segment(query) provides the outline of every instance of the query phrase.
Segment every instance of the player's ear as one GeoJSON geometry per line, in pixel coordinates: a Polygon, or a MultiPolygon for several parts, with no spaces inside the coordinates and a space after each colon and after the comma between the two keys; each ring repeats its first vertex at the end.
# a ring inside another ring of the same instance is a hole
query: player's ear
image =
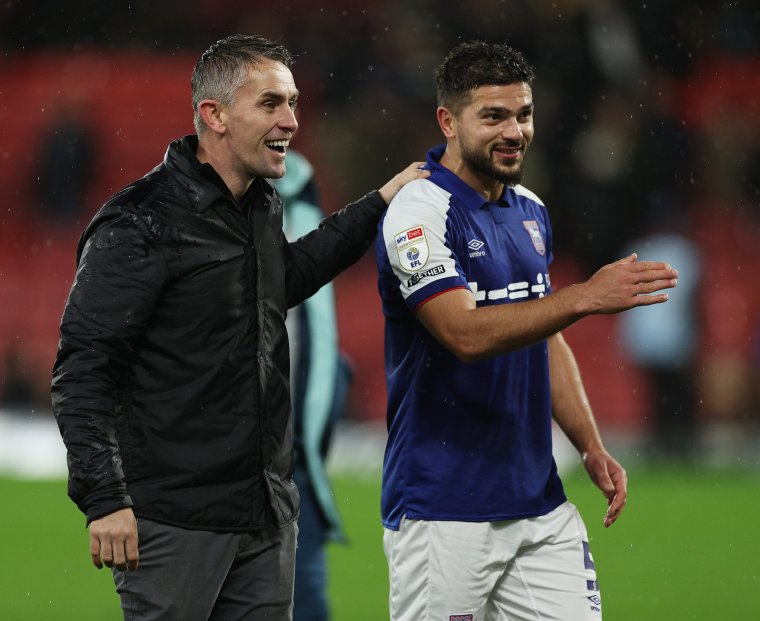
{"type": "Polygon", "coordinates": [[[455,138],[456,124],[456,119],[453,113],[448,109],[442,106],[439,106],[436,113],[439,126],[442,132],[447,139],[455,138]]]}
{"type": "Polygon", "coordinates": [[[220,134],[225,133],[226,127],[223,118],[222,110],[223,108],[218,101],[211,99],[204,99],[198,103],[199,116],[210,130],[220,134]]]}

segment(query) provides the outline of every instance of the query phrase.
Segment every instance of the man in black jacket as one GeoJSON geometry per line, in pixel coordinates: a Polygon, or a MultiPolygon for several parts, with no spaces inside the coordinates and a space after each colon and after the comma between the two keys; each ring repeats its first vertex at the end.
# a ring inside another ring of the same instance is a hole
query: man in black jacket
{"type": "Polygon", "coordinates": [[[324,221],[318,230],[289,245],[283,235],[281,199],[264,178],[280,178],[285,173],[285,153],[297,126],[294,111],[298,95],[290,69],[293,60],[287,49],[261,37],[236,35],[215,43],[201,56],[192,75],[192,93],[196,134],[171,143],[161,165],[110,199],[86,229],[78,246],[78,271],[62,318],[60,343],[52,381],[54,411],[69,455],[69,494],[88,518],[92,562],[112,568],[126,619],[290,619],[299,495],[292,479],[293,468],[286,310],[304,300],[361,256],[373,240],[378,219],[395,192],[407,181],[425,175],[414,163],[382,187],[324,221]]]}

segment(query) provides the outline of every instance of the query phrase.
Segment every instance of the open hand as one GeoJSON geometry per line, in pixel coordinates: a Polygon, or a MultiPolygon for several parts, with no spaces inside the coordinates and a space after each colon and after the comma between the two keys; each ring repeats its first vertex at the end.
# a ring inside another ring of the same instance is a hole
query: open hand
{"type": "Polygon", "coordinates": [[[664,262],[648,261],[638,261],[635,253],[625,258],[601,268],[587,281],[581,285],[585,299],[589,306],[587,313],[617,313],[631,308],[665,302],[669,294],[656,292],[676,287],[678,274],[676,269],[664,262]]]}

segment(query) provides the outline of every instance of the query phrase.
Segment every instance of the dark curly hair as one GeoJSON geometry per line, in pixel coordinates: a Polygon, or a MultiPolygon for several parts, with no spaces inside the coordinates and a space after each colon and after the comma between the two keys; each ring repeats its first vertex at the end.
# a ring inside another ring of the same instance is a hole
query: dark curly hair
{"type": "Polygon", "coordinates": [[[505,44],[495,44],[478,41],[468,41],[460,44],[448,54],[434,72],[434,76],[437,89],[438,105],[446,107],[457,115],[470,100],[472,90],[484,85],[505,85],[523,82],[531,85],[535,77],[534,71],[520,52],[505,44]]]}

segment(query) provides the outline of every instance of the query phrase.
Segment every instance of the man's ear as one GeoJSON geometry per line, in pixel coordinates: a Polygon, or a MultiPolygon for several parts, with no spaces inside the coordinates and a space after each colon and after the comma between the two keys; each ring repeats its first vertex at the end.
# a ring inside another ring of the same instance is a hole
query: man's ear
{"type": "Polygon", "coordinates": [[[437,109],[436,113],[439,126],[442,132],[447,139],[451,139],[455,137],[456,123],[455,115],[447,108],[440,106],[437,109]]]}
{"type": "Polygon", "coordinates": [[[199,102],[198,107],[200,117],[209,129],[219,134],[223,134],[226,130],[226,126],[222,118],[222,107],[217,100],[210,99],[205,99],[199,102]]]}

